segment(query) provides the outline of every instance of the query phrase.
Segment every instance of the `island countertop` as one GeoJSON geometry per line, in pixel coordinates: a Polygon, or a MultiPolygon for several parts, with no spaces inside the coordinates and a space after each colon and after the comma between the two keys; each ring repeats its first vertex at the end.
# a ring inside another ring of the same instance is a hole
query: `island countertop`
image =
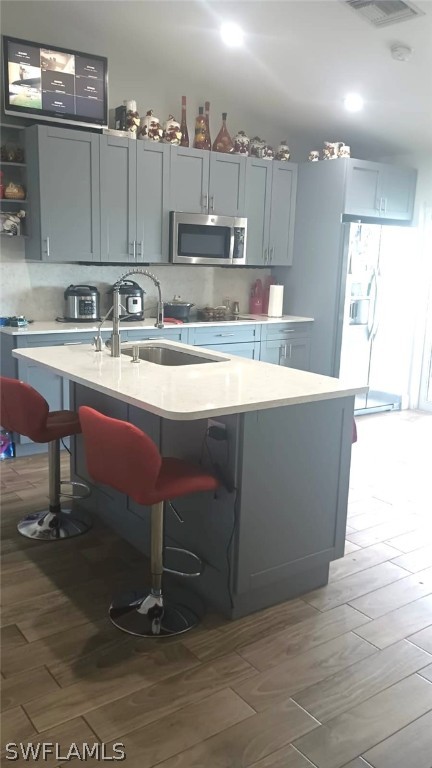
{"type": "MultiPolygon", "coordinates": [[[[171,420],[191,420],[220,415],[252,411],[355,395],[367,391],[365,387],[354,386],[334,378],[238,357],[175,342],[161,341],[157,345],[183,351],[218,362],[214,363],[176,366],[159,365],[141,360],[138,364],[131,363],[131,357],[122,354],[119,358],[112,358],[108,349],[98,352],[90,345],[50,347],[14,350],[13,355],[24,362],[28,361],[42,366],[70,380],[142,409],[171,420]]],[[[143,342],[138,346],[153,346],[154,342],[143,342]]]]}

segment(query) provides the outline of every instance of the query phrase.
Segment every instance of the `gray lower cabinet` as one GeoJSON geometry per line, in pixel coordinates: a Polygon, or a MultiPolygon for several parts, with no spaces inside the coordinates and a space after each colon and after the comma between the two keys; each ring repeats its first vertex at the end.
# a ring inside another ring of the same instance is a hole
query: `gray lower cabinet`
{"type": "Polygon", "coordinates": [[[43,126],[34,126],[26,130],[26,150],[28,170],[28,195],[29,199],[28,228],[30,236],[26,243],[26,257],[35,260],[59,262],[88,261],[100,261],[100,210],[99,187],[99,135],[88,132],[43,126]]]}
{"type": "Polygon", "coordinates": [[[260,356],[261,361],[298,369],[301,370],[309,370],[310,354],[310,339],[307,337],[293,337],[290,339],[268,340],[261,343],[260,356]]]}
{"type": "Polygon", "coordinates": [[[240,156],[209,152],[201,150],[177,147],[171,147],[170,182],[170,210],[194,213],[213,214],[235,216],[245,216],[246,159],[240,156]]]}
{"type": "Polygon", "coordinates": [[[245,214],[248,218],[247,251],[248,264],[262,266],[288,266],[292,264],[297,176],[297,167],[290,163],[261,160],[252,157],[247,163],[246,178],[245,214]]]}
{"type": "Polygon", "coordinates": [[[344,210],[345,214],[377,218],[384,218],[405,221],[411,221],[413,214],[417,173],[414,169],[380,163],[351,159],[346,161],[347,165],[346,193],[344,210]]]}
{"type": "Polygon", "coordinates": [[[260,349],[260,360],[266,362],[302,370],[310,370],[311,335],[311,323],[302,324],[299,328],[298,324],[276,323],[263,327],[260,349]]]}

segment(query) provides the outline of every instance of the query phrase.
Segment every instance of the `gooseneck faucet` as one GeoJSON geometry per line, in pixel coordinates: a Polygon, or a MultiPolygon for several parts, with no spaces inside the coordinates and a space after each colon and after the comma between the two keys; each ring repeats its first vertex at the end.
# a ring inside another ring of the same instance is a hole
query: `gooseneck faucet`
{"type": "Polygon", "coordinates": [[[113,287],[113,305],[98,326],[98,335],[95,339],[95,343],[96,351],[101,351],[102,347],[101,330],[102,325],[112,312],[112,320],[113,324],[110,344],[112,357],[120,357],[120,345],[121,341],[120,332],[120,308],[121,310],[119,291],[125,280],[132,275],[142,275],[151,279],[158,291],[157,318],[156,317],[155,327],[160,328],[164,328],[164,314],[160,282],[156,276],[147,270],[139,268],[128,271],[122,275],[116,282],[113,287]]]}

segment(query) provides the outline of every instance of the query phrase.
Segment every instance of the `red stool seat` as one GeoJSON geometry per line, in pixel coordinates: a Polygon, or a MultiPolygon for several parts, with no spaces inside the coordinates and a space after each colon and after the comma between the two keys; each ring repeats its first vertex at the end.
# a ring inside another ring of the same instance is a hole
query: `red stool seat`
{"type": "MultiPolygon", "coordinates": [[[[80,433],[81,429],[78,413],[70,410],[50,411],[48,403],[33,387],[22,381],[0,376],[0,389],[1,405],[0,422],[5,429],[27,437],[37,443],[48,443],[49,479],[49,509],[30,515],[18,523],[18,531],[26,537],[45,540],[55,540],[78,535],[88,530],[89,526],[87,522],[60,509],[60,439],[80,433]]],[[[71,485],[80,486],[88,492],[88,487],[81,483],[71,483],[71,485]]]]}
{"type": "MultiPolygon", "coordinates": [[[[96,481],[112,487],[134,499],[138,504],[151,505],[151,565],[152,581],[150,590],[129,593],[114,601],[110,608],[110,618],[115,625],[128,633],[143,636],[172,635],[187,631],[198,622],[197,616],[183,602],[181,606],[168,600],[162,590],[162,572],[166,571],[186,576],[199,576],[201,572],[185,574],[163,567],[163,557],[164,501],[199,492],[216,490],[220,484],[217,478],[197,464],[177,458],[163,458],[152,439],[135,426],[127,422],[108,417],[86,406],[81,406],[79,412],[89,473],[96,481]]],[[[167,548],[191,556],[201,564],[199,558],[192,553],[173,547],[167,548]]]]}

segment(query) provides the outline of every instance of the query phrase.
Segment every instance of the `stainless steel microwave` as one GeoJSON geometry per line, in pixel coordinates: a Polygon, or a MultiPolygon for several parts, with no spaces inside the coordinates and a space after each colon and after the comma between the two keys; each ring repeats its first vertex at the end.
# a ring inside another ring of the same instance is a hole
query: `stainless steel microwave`
{"type": "Polygon", "coordinates": [[[170,212],[170,260],[174,263],[186,264],[227,265],[237,266],[246,265],[247,219],[209,214],[194,214],[178,212],[170,212]]]}

